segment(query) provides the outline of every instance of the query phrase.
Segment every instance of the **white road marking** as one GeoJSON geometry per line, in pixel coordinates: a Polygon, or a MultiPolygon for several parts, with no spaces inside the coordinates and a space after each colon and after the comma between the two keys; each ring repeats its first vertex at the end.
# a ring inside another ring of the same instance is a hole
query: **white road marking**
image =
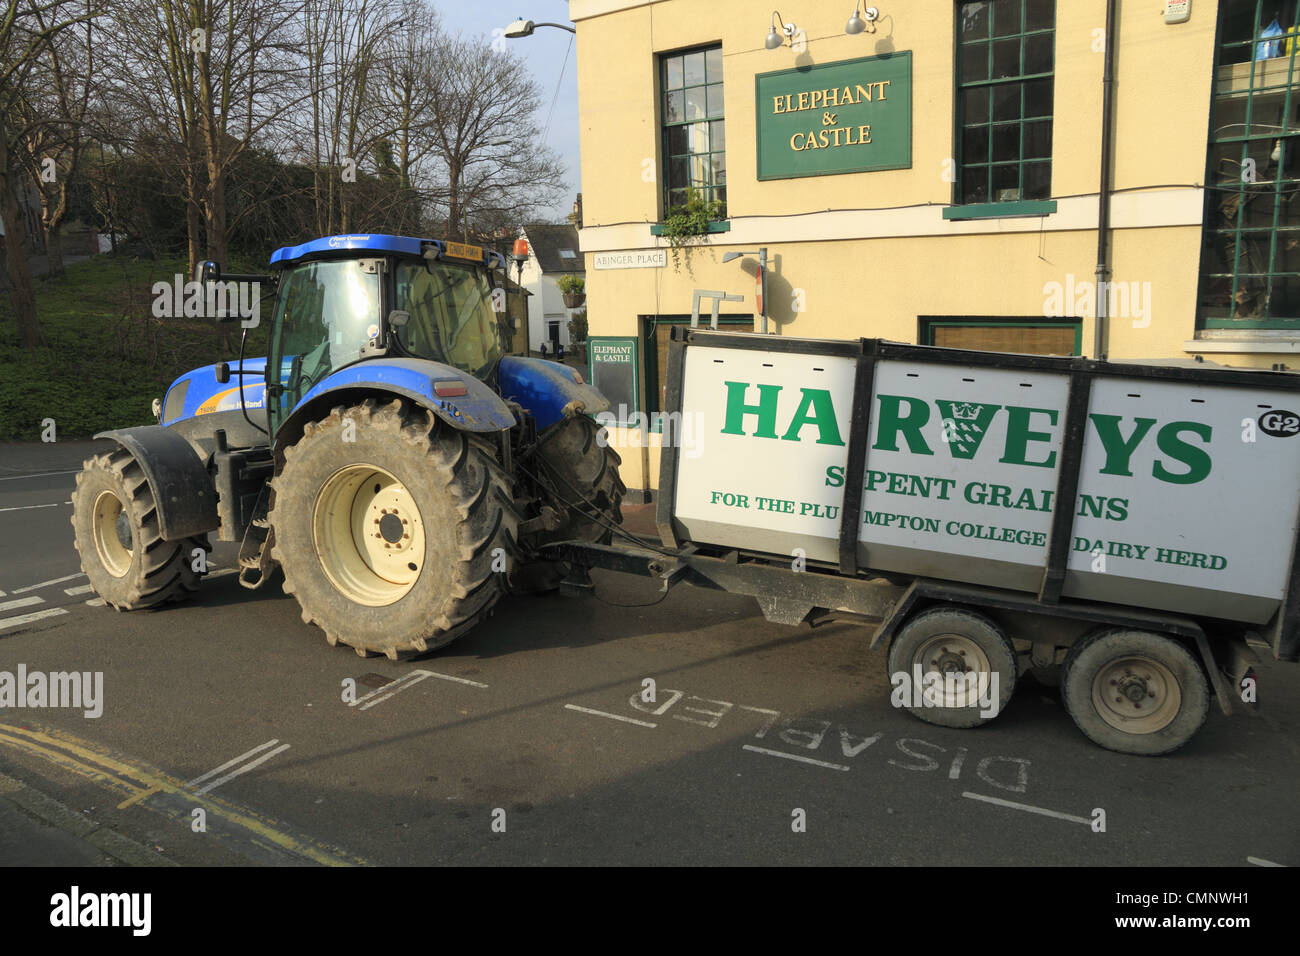
{"type": "Polygon", "coordinates": [[[67,502],[62,503],[44,504],[26,506],[20,506],[0,508],[0,512],[6,512],[22,510],[29,510],[53,507],[57,507],[61,504],[66,504],[67,502]]]}
{"type": "Polygon", "coordinates": [[[248,763],[223,777],[218,779],[196,791],[197,795],[205,794],[235,777],[248,772],[278,754],[290,748],[291,745],[285,744],[248,763]]]}
{"type": "Polygon", "coordinates": [[[6,594],[7,593],[2,590],[0,590],[0,597],[4,597],[6,594]]]}
{"type": "Polygon", "coordinates": [[[1257,866],[1268,867],[1281,867],[1285,868],[1285,865],[1266,860],[1252,856],[1248,856],[1246,861],[1257,866]]]}
{"type": "Polygon", "coordinates": [[[87,605],[93,607],[106,606],[106,600],[98,597],[84,602],[87,605]]]}
{"type": "Polygon", "coordinates": [[[811,758],[745,744],[742,749],[754,752],[783,758],[842,771],[849,771],[850,767],[843,765],[818,760],[811,758]]]}
{"type": "Polygon", "coordinates": [[[36,604],[44,603],[42,598],[34,596],[4,602],[0,604],[0,612],[36,604]]]}
{"type": "Polygon", "coordinates": [[[85,577],[85,573],[78,573],[62,577],[15,589],[12,593],[19,594],[28,592],[42,588],[63,583],[85,577]]]}
{"type": "Polygon", "coordinates": [[[89,593],[93,591],[93,586],[89,584],[71,588],[65,588],[64,593],[70,596],[77,596],[83,594],[89,593]]]}
{"type": "Polygon", "coordinates": [[[1059,819],[1091,826],[1093,821],[1091,819],[1001,799],[971,792],[963,792],[962,796],[968,798],[977,800],[1005,807],[1024,811],[1059,819]]]}
{"type": "Polygon", "coordinates": [[[64,608],[52,608],[29,614],[11,618],[0,618],[0,630],[31,623],[35,621],[68,613],[64,608]]]}
{"type": "MultiPolygon", "coordinates": [[[[240,762],[245,761],[256,753],[260,752],[279,743],[278,739],[276,740],[269,740],[264,744],[260,744],[250,750],[246,753],[241,753],[232,760],[228,760],[220,766],[208,771],[208,773],[202,774],[185,784],[186,787],[193,787],[200,783],[221,773],[222,770],[228,770],[240,762]]],[[[284,745],[289,748],[289,743],[284,745]]],[[[201,793],[205,792],[200,790],[201,793]]]]}
{"type": "Polygon", "coordinates": [[[394,681],[366,694],[349,704],[350,707],[358,707],[362,710],[368,709],[390,698],[400,692],[427,678],[432,677],[464,684],[480,688],[487,688],[488,685],[468,679],[425,670],[415,670],[394,681]]]}
{"type": "Polygon", "coordinates": [[[657,724],[636,719],[570,704],[564,704],[565,708],[583,713],[600,716],[649,728],[657,728],[657,724]]]}
{"type": "Polygon", "coordinates": [[[74,469],[76,470],[49,472],[45,473],[22,474],[8,477],[0,478],[0,481],[20,480],[29,478],[53,476],[60,475],[75,474],[79,473],[82,469],[74,469]]]}

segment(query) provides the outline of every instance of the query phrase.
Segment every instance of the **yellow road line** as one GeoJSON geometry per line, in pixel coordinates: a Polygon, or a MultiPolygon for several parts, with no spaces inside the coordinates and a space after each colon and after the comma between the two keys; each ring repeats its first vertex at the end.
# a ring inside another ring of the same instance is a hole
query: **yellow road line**
{"type": "MultiPolygon", "coordinates": [[[[24,728],[0,723],[0,746],[8,746],[39,757],[82,776],[126,793],[127,798],[118,805],[119,810],[139,802],[144,807],[149,798],[159,793],[180,795],[190,804],[195,805],[280,849],[326,866],[366,865],[365,860],[282,831],[274,820],[209,794],[200,796],[187,790],[183,782],[151,767],[128,761],[93,744],[57,730],[24,728]]],[[[181,818],[181,813],[172,807],[148,807],[174,818],[181,818]]]]}

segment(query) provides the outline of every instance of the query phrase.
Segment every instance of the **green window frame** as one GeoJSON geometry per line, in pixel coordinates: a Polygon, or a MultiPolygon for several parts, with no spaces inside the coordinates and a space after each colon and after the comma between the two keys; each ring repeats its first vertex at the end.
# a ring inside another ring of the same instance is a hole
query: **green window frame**
{"type": "Polygon", "coordinates": [[[662,54],[659,59],[663,211],[687,204],[689,190],[696,190],[705,201],[718,200],[726,204],[726,167],[722,48],[719,44],[662,54]]]}
{"type": "Polygon", "coordinates": [[[982,2],[959,2],[956,7],[956,77],[954,206],[944,212],[947,219],[1005,215],[1043,215],[1055,211],[1055,202],[1050,202],[1053,131],[1055,0],[986,0],[982,2]]]}
{"type": "Polygon", "coordinates": [[[919,330],[918,343],[926,345],[935,345],[936,333],[941,328],[972,328],[1067,329],[1073,333],[1073,344],[1072,355],[1082,355],[1082,321],[1077,319],[1065,318],[1053,320],[1027,319],[1011,317],[958,317],[954,316],[924,317],[918,319],[919,330]]]}
{"type": "Polygon", "coordinates": [[[1227,0],[1221,4],[1216,36],[1213,94],[1207,152],[1206,196],[1197,309],[1198,326],[1203,329],[1300,329],[1300,38],[1300,5],[1297,1],[1227,0]],[[1271,29],[1275,20],[1283,35],[1271,29]]]}

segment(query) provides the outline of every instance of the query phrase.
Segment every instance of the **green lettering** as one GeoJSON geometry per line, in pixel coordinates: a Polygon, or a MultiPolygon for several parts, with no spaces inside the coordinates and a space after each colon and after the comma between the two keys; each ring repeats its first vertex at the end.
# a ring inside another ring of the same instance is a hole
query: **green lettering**
{"type": "Polygon", "coordinates": [[[999,462],[1020,465],[1053,468],[1056,458],[1055,451],[1050,452],[1045,461],[1030,461],[1027,457],[1027,446],[1030,441],[1039,442],[1050,441],[1052,437],[1050,432],[1037,432],[1029,430],[1031,415],[1038,413],[1048,415],[1050,424],[1054,426],[1057,422],[1058,412],[1054,409],[1030,408],[1007,406],[1007,434],[1005,448],[1005,453],[999,462]]]}
{"type": "Polygon", "coordinates": [[[781,386],[758,384],[760,396],[758,405],[749,405],[744,402],[749,385],[745,383],[726,381],[727,391],[726,419],[722,433],[742,436],[746,434],[743,429],[745,415],[756,415],[758,419],[758,428],[752,437],[777,438],[775,427],[777,408],[777,402],[781,386]]]}
{"type": "Polygon", "coordinates": [[[1155,419],[1143,418],[1135,418],[1135,429],[1128,439],[1123,438],[1119,426],[1120,416],[1097,414],[1089,415],[1106,452],[1106,463],[1099,473],[1111,475],[1133,477],[1130,465],[1132,455],[1147,433],[1155,423],[1155,419]]]}
{"type": "Polygon", "coordinates": [[[799,433],[806,424],[815,424],[819,430],[818,444],[843,445],[834,412],[831,396],[829,390],[803,388],[801,402],[788,429],[782,439],[789,441],[800,441],[799,433]]]}
{"type": "Polygon", "coordinates": [[[898,452],[898,435],[902,433],[912,454],[933,455],[920,430],[929,421],[930,411],[927,403],[914,398],[881,394],[878,398],[880,403],[878,437],[873,449],[898,452]],[[904,415],[901,410],[903,401],[909,404],[909,411],[904,415]]]}
{"type": "Polygon", "coordinates": [[[1187,466],[1188,470],[1181,474],[1168,471],[1160,461],[1154,462],[1152,472],[1155,477],[1166,482],[1180,484],[1192,484],[1202,481],[1211,473],[1212,459],[1205,449],[1191,445],[1178,437],[1180,432],[1190,432],[1199,436],[1208,444],[1211,440],[1212,430],[1210,425],[1196,422],[1181,421],[1167,424],[1159,430],[1156,443],[1162,452],[1187,466]]]}

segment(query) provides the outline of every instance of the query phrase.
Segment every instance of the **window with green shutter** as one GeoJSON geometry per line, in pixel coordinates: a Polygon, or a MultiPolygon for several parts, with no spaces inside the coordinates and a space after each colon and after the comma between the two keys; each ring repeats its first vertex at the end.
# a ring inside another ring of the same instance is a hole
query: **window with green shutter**
{"type": "Polygon", "coordinates": [[[992,0],[988,2],[964,2],[957,4],[957,161],[954,203],[965,205],[1041,201],[1050,198],[1053,119],[1055,0],[992,0]]]}
{"type": "Polygon", "coordinates": [[[1300,162],[1300,52],[1295,27],[1300,21],[1297,0],[1226,0],[1220,3],[1206,177],[1206,198],[1198,300],[1198,325],[1208,329],[1300,329],[1300,162]]]}
{"type": "Polygon", "coordinates": [[[707,201],[726,201],[726,169],[721,46],[715,46],[660,55],[660,89],[661,101],[664,210],[686,204],[688,190],[694,189],[707,201]]]}

